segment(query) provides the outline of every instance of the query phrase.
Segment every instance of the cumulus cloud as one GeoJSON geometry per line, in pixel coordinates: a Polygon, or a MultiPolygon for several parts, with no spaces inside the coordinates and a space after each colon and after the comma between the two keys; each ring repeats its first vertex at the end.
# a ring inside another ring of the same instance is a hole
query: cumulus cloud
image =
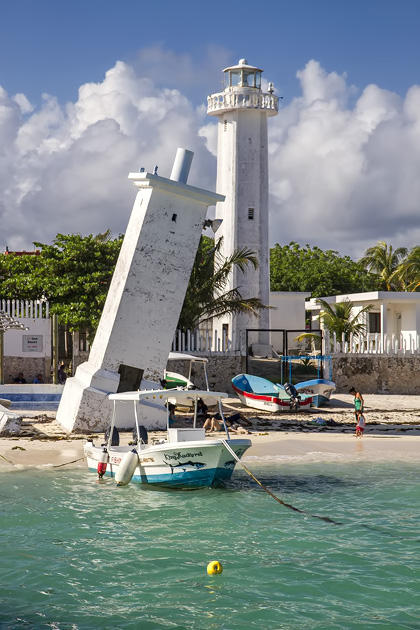
{"type": "Polygon", "coordinates": [[[270,120],[270,159],[271,233],[273,241],[283,244],[292,239],[302,243],[317,244],[324,248],[332,248],[357,257],[379,240],[384,240],[396,246],[404,245],[409,247],[420,242],[420,216],[418,204],[420,189],[420,86],[413,86],[404,98],[373,85],[367,86],[356,99],[354,87],[347,85],[346,77],[334,73],[327,74],[316,61],[311,61],[297,75],[301,83],[302,95],[280,111],[278,118],[270,120]]]}
{"type": "Polygon", "coordinates": [[[100,233],[109,228],[116,234],[125,231],[136,190],[127,179],[128,173],[142,166],[151,171],[158,164],[159,174],[169,177],[177,147],[187,148],[195,152],[189,183],[214,189],[215,159],[207,150],[205,140],[199,133],[203,112],[195,110],[188,99],[179,90],[156,86],[151,79],[136,75],[132,67],[120,61],[107,72],[103,82],[86,84],[80,87],[77,102],[61,106],[54,97],[44,94],[42,107],[35,112],[24,95],[8,96],[4,89],[0,88],[0,199],[0,248],[8,245],[10,249],[30,249],[33,241],[50,242],[58,232],[100,233]]]}
{"type": "MultiPolygon", "coordinates": [[[[225,58],[226,51],[213,50],[205,70],[187,56],[176,57],[160,48],[143,50],[132,64],[117,62],[101,82],[81,85],[76,103],[62,105],[52,95],[44,95],[42,106],[35,111],[24,94],[10,96],[0,86],[0,248],[29,249],[33,241],[50,242],[58,232],[100,233],[109,228],[116,234],[124,232],[136,191],[127,179],[128,173],[142,166],[149,170],[158,165],[160,175],[169,176],[177,146],[195,151],[189,183],[211,190],[216,188],[216,122],[206,115],[205,104],[194,108],[189,93],[195,77],[201,91],[205,79],[209,92],[219,89],[221,69],[232,61],[225,58]]],[[[420,242],[418,200],[420,196],[420,86],[413,86],[403,98],[372,84],[360,91],[348,84],[346,76],[327,71],[313,60],[297,73],[302,93],[281,109],[278,116],[269,120],[270,192],[270,242],[284,244],[291,240],[339,250],[357,257],[378,240],[409,247],[420,242]]]]}

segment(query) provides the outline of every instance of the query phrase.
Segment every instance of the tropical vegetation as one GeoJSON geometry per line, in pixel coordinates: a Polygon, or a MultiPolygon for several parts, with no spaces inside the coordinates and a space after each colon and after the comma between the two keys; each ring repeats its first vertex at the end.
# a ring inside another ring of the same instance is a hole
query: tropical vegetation
{"type": "Polygon", "coordinates": [[[50,313],[58,315],[61,323],[67,326],[70,331],[85,330],[90,337],[94,334],[100,318],[122,242],[122,236],[112,239],[108,230],[103,234],[84,236],[77,234],[66,235],[58,234],[51,245],[35,242],[35,246],[40,249],[39,255],[16,255],[12,254],[0,256],[0,294],[3,299],[37,299],[42,298],[50,302],[50,313]]]}
{"type": "Polygon", "coordinates": [[[407,248],[401,247],[394,250],[392,246],[380,240],[377,244],[367,249],[363,257],[358,261],[362,266],[378,278],[380,284],[380,288],[387,291],[397,291],[406,290],[407,286],[406,262],[408,253],[407,248]]]}
{"type": "MultiPolygon", "coordinates": [[[[113,239],[108,231],[103,234],[84,236],[77,234],[66,235],[58,234],[51,245],[36,242],[35,246],[40,250],[38,255],[0,255],[0,296],[5,299],[44,299],[50,302],[50,313],[59,315],[59,321],[71,331],[84,330],[92,338],[99,322],[121,246],[123,236],[113,239]]],[[[194,330],[199,323],[226,313],[252,312],[257,316],[260,310],[265,307],[258,298],[243,298],[238,287],[227,290],[228,277],[234,267],[244,271],[248,265],[258,268],[258,260],[253,252],[245,248],[238,249],[226,260],[220,253],[222,240],[215,241],[203,235],[198,249],[178,326],[183,330],[194,330]]]]}
{"type": "Polygon", "coordinates": [[[369,305],[355,311],[353,302],[347,299],[341,302],[330,304],[326,300],[318,298],[317,301],[321,308],[319,318],[322,322],[324,326],[331,334],[335,333],[340,341],[343,335],[346,341],[349,341],[351,333],[357,334],[366,332],[366,323],[364,315],[372,309],[372,305],[369,305]]]}
{"type": "Polygon", "coordinates": [[[313,297],[318,297],[375,290],[379,289],[380,283],[376,275],[367,270],[362,264],[354,261],[348,256],[340,256],[338,252],[333,250],[324,251],[316,246],[312,247],[307,244],[304,248],[293,241],[287,245],[281,246],[277,243],[270,251],[270,281],[272,291],[291,291],[310,292],[313,297]]]}
{"type": "MultiPolygon", "coordinates": [[[[50,302],[50,309],[70,331],[86,330],[91,338],[98,325],[122,242],[123,237],[112,238],[109,231],[102,234],[85,236],[58,234],[52,244],[34,243],[40,251],[39,255],[16,256],[12,254],[0,256],[0,297],[14,299],[37,299],[41,297],[50,302]]],[[[395,248],[381,241],[368,249],[360,260],[356,261],[333,250],[322,251],[319,247],[307,245],[303,247],[294,241],[284,246],[276,245],[271,250],[270,263],[271,291],[297,291],[310,292],[313,297],[379,290],[420,291],[420,246],[415,246],[409,251],[405,248],[395,248]]],[[[233,268],[244,271],[249,265],[258,268],[258,261],[254,253],[246,248],[238,249],[226,260],[221,255],[221,242],[202,236],[179,320],[181,330],[192,330],[205,321],[225,313],[253,312],[256,316],[264,306],[257,298],[243,299],[239,287],[228,289],[228,279],[233,268]]],[[[360,330],[360,319],[353,317],[348,304],[342,303],[325,306],[322,316],[325,326],[338,334],[360,330]]]]}
{"type": "Polygon", "coordinates": [[[246,248],[237,248],[229,258],[224,258],[221,253],[222,239],[215,241],[202,235],[200,242],[184,302],[178,326],[182,331],[194,330],[198,325],[215,317],[219,317],[227,313],[236,313],[251,312],[257,317],[260,310],[267,307],[257,297],[243,298],[238,287],[227,289],[228,282],[232,270],[236,268],[243,272],[250,264],[254,269],[258,269],[258,260],[253,251],[246,248]]]}

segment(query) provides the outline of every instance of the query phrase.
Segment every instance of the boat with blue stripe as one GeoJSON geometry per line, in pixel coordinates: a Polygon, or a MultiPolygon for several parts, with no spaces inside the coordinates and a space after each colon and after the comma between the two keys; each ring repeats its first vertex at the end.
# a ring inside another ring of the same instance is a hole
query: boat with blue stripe
{"type": "Polygon", "coordinates": [[[246,438],[231,438],[222,409],[222,400],[227,397],[226,393],[195,390],[152,390],[110,394],[109,398],[114,402],[114,413],[106,443],[95,446],[93,439],[88,439],[84,448],[88,469],[102,477],[114,477],[118,485],[124,485],[131,482],[145,485],[149,487],[186,488],[209,487],[219,485],[231,477],[237,462],[252,445],[251,440],[246,438]],[[167,408],[167,424],[166,437],[149,444],[147,433],[139,423],[137,408],[139,403],[146,406],[166,404],[167,408]],[[224,427],[223,437],[206,437],[205,429],[197,426],[197,402],[204,396],[211,396],[213,404],[217,405],[224,427]],[[118,432],[115,427],[117,404],[132,403],[135,423],[136,440],[134,444],[120,445],[118,432]],[[194,405],[194,415],[190,426],[171,427],[168,398],[183,406],[194,405]]]}

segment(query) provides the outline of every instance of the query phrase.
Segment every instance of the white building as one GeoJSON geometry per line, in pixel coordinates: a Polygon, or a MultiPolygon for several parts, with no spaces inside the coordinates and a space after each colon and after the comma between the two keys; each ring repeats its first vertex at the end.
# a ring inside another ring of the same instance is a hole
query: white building
{"type": "MultiPolygon", "coordinates": [[[[229,257],[236,248],[247,248],[255,252],[259,260],[259,268],[255,270],[249,266],[245,272],[235,269],[228,288],[239,287],[243,297],[259,297],[264,304],[269,305],[268,187],[267,117],[278,114],[278,97],[273,94],[272,83],[267,94],[261,90],[261,69],[249,65],[244,58],[237,65],[224,69],[225,85],[223,92],[213,94],[208,97],[208,114],[218,117],[217,186],[217,192],[226,196],[225,201],[216,205],[216,217],[223,220],[217,235],[223,237],[223,256],[229,257]]],[[[219,338],[232,338],[233,349],[239,349],[246,328],[269,328],[269,312],[265,309],[257,319],[252,314],[226,315],[213,322],[219,338]]]]}
{"type": "MultiPolygon", "coordinates": [[[[387,348],[393,350],[420,350],[420,293],[412,292],[398,292],[375,291],[363,293],[324,297],[328,303],[333,304],[348,300],[353,303],[355,314],[367,305],[372,305],[372,309],[362,316],[366,325],[366,351],[371,346],[377,350],[381,348],[383,352],[387,352],[387,348]]],[[[316,303],[317,299],[313,298],[306,303],[306,309],[312,312],[312,329],[319,327],[319,318],[320,306],[316,303]]]]}
{"type": "Polygon", "coordinates": [[[25,328],[7,330],[2,337],[3,346],[0,350],[0,360],[4,359],[3,371],[5,383],[11,383],[21,371],[28,383],[32,383],[33,379],[41,372],[45,382],[50,382],[51,374],[52,351],[51,338],[51,320],[49,314],[49,306],[47,302],[39,300],[0,300],[0,310],[4,311],[7,315],[18,321],[25,328]]]}

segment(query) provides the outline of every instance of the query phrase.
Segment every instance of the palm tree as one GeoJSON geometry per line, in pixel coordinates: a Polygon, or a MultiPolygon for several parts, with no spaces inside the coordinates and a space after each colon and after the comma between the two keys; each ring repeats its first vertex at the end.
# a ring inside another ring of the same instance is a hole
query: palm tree
{"type": "Polygon", "coordinates": [[[417,291],[420,286],[420,246],[414,246],[398,267],[394,274],[395,277],[404,289],[408,291],[417,291]]]}
{"type": "Polygon", "coordinates": [[[365,255],[359,261],[367,270],[379,276],[383,288],[387,291],[401,290],[401,279],[396,272],[404,258],[407,256],[407,247],[399,247],[394,250],[390,244],[389,246],[383,241],[378,241],[376,244],[365,251],[365,255]]]}
{"type": "Polygon", "coordinates": [[[364,256],[359,261],[364,267],[372,273],[378,276],[384,289],[388,291],[395,290],[400,290],[403,286],[402,278],[398,275],[397,271],[403,260],[407,255],[407,248],[400,247],[393,251],[392,245],[388,246],[384,241],[379,241],[376,245],[367,249],[364,256]]]}
{"type": "Polygon", "coordinates": [[[234,266],[244,272],[249,264],[258,269],[258,260],[254,252],[246,248],[237,248],[230,257],[224,258],[220,253],[222,238],[215,243],[212,239],[202,236],[200,242],[178,325],[181,330],[194,330],[199,324],[215,317],[219,317],[227,313],[236,313],[251,312],[257,317],[260,310],[269,307],[262,303],[259,298],[243,298],[238,287],[226,291],[225,289],[234,266]]]}
{"type": "Polygon", "coordinates": [[[354,303],[348,299],[334,304],[330,304],[325,300],[320,298],[315,301],[322,307],[319,318],[330,333],[336,333],[337,337],[341,340],[343,333],[346,341],[349,341],[351,333],[356,334],[363,333],[366,329],[366,325],[361,316],[371,310],[374,305],[369,305],[364,307],[353,316],[354,303]]]}

